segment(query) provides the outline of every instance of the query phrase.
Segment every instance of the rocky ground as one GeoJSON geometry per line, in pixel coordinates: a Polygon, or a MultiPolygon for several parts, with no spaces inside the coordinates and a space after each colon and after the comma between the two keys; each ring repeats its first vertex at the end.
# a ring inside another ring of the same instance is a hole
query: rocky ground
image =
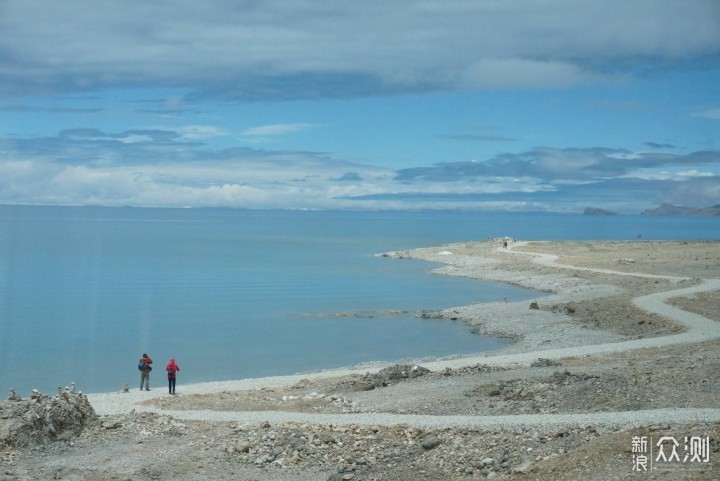
{"type": "MultiPolygon", "coordinates": [[[[107,410],[93,417],[82,394],[32,397],[0,403],[0,481],[38,479],[97,480],[347,480],[370,481],[506,479],[531,480],[720,479],[720,424],[714,420],[665,421],[661,414],[651,422],[577,422],[574,413],[619,413],[617,418],[630,419],[652,409],[664,414],[688,408],[720,409],[717,392],[720,381],[720,340],[712,340],[638,349],[609,354],[575,355],[552,359],[540,358],[530,363],[496,363],[495,357],[401,364],[341,374],[299,376],[294,382],[192,394],[178,386],[179,396],[154,395],[131,409],[107,410]],[[707,462],[655,462],[652,473],[633,471],[633,441],[645,438],[652,447],[663,437],[677,439],[680,461],[688,452],[686,438],[707,439],[707,462]],[[299,415],[369,416],[378,423],[308,422],[299,415]],[[215,413],[257,412],[255,423],[212,419],[215,413]],[[500,420],[495,427],[462,426],[466,416],[500,420]],[[438,420],[449,420],[446,427],[428,427],[412,415],[429,415],[438,420]],[[297,421],[272,421],[276,412],[297,413],[297,421]],[[188,412],[207,415],[205,420],[191,420],[188,412]],[[397,416],[398,422],[386,422],[387,416],[397,416]],[[555,415],[551,424],[541,421],[555,415]]],[[[439,273],[504,280],[524,285],[536,282],[555,293],[530,302],[457,307],[433,315],[469,322],[483,332],[503,333],[516,339],[506,353],[673,335],[685,330],[666,317],[641,310],[632,303],[634,296],[699,283],[700,279],[720,278],[720,242],[645,242],[532,243],[515,247],[519,253],[497,252],[494,243],[474,243],[390,254],[445,262],[439,273]],[[558,254],[558,262],[589,268],[679,276],[687,279],[643,278],[538,265],[519,251],[558,254]]],[[[674,305],[718,321],[720,295],[716,291],[671,300],[674,305]]]]}

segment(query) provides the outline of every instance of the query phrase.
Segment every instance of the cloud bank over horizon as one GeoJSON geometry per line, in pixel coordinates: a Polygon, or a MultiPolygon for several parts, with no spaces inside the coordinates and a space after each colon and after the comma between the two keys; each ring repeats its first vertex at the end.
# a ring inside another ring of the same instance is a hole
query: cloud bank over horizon
{"type": "Polygon", "coordinates": [[[170,207],[201,206],[285,209],[460,209],[578,212],[589,206],[633,214],[665,202],[699,208],[720,203],[720,2],[710,0],[675,2],[605,0],[584,2],[568,0],[499,2],[488,0],[317,3],[306,0],[163,2],[80,0],[67,4],[42,0],[35,2],[3,2],[0,10],[0,203],[170,207]]]}
{"type": "Polygon", "coordinates": [[[720,55],[720,5],[712,0],[662,3],[651,0],[587,2],[556,0],[539,4],[531,0],[515,1],[386,2],[377,0],[323,4],[306,0],[265,0],[261,2],[218,0],[201,4],[186,0],[169,3],[132,1],[119,3],[106,0],[79,0],[66,4],[55,2],[4,2],[0,25],[4,34],[0,43],[3,60],[0,95],[53,91],[78,92],[128,85],[158,85],[191,87],[191,96],[241,100],[368,95],[457,90],[563,87],[605,80],[616,81],[675,62],[720,55]]]}
{"type": "Polygon", "coordinates": [[[638,152],[607,148],[569,149],[538,148],[517,154],[504,154],[482,161],[447,162],[430,166],[395,170],[343,160],[324,153],[236,148],[214,151],[178,132],[154,130],[108,133],[93,129],[70,129],[50,138],[0,140],[0,203],[166,207],[189,206],[213,206],[266,209],[462,209],[577,212],[590,205],[601,204],[626,213],[635,213],[663,202],[686,204],[691,197],[701,207],[720,199],[720,186],[716,175],[702,172],[704,166],[717,164],[718,152],[696,152],[685,154],[638,152]]]}

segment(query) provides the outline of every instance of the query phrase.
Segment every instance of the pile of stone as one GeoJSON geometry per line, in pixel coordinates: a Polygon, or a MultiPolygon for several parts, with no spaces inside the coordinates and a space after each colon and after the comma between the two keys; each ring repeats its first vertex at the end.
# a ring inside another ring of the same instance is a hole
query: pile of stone
{"type": "Polygon", "coordinates": [[[86,427],[97,422],[97,415],[85,395],[75,389],[74,384],[64,389],[58,387],[58,393],[55,397],[33,390],[31,396],[25,399],[17,395],[15,391],[11,388],[6,401],[0,403],[0,445],[19,447],[38,445],[57,439],[71,438],[77,435],[86,427]]]}
{"type": "Polygon", "coordinates": [[[529,367],[556,367],[561,366],[563,365],[559,362],[551,359],[543,358],[538,358],[537,360],[532,362],[529,367]]]}
{"type": "Polygon", "coordinates": [[[506,371],[510,368],[502,366],[494,366],[483,364],[476,364],[471,366],[464,366],[456,369],[446,368],[443,371],[434,373],[434,376],[450,377],[455,376],[464,376],[487,373],[506,371]]]}
{"type": "Polygon", "coordinates": [[[367,391],[395,384],[402,381],[424,376],[430,373],[430,370],[418,365],[412,365],[398,364],[383,369],[376,373],[359,376],[340,384],[338,388],[353,391],[367,391]]]}

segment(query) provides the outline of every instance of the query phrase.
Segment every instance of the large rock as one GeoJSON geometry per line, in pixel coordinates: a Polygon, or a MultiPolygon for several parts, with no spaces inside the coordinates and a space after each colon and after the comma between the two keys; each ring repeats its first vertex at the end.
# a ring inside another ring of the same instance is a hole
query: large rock
{"type": "Polygon", "coordinates": [[[90,424],[96,423],[98,418],[87,397],[78,392],[67,390],[54,397],[35,391],[29,399],[0,402],[0,444],[19,447],[42,444],[65,436],[77,434],[90,424]]]}

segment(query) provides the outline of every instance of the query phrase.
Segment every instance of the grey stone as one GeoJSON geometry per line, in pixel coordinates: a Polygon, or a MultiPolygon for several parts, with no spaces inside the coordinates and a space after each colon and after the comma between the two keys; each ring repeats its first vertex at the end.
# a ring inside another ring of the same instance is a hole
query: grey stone
{"type": "Polygon", "coordinates": [[[101,427],[104,429],[108,430],[117,429],[123,426],[122,425],[122,424],[119,420],[115,419],[108,419],[103,421],[102,420],[101,427]]]}
{"type": "Polygon", "coordinates": [[[514,473],[521,474],[525,474],[531,471],[534,467],[534,463],[531,461],[526,461],[520,465],[513,468],[512,471],[514,473]]]}
{"type": "Polygon", "coordinates": [[[434,436],[429,436],[425,438],[424,438],[421,443],[422,447],[427,450],[433,449],[441,444],[441,440],[434,436]]]}

